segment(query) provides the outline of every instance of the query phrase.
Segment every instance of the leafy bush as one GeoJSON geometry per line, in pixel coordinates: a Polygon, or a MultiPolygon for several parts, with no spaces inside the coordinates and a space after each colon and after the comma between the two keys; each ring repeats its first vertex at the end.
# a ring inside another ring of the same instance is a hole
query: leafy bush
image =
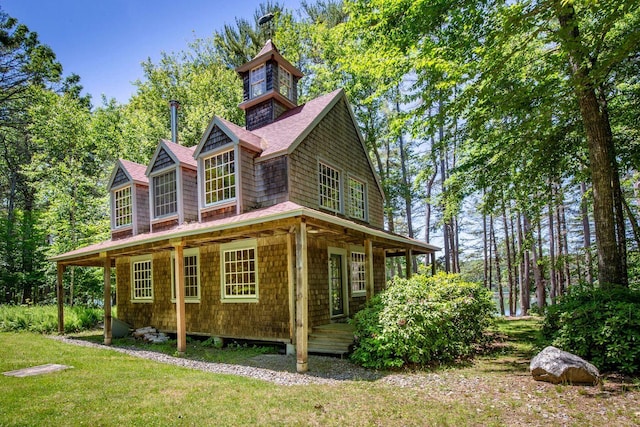
{"type": "Polygon", "coordinates": [[[432,277],[416,275],[409,279],[394,278],[389,284],[388,289],[374,297],[363,310],[356,314],[353,321],[356,328],[356,345],[351,357],[353,361],[364,366],[379,369],[401,367],[407,364],[427,365],[434,363],[449,363],[472,354],[475,344],[481,340],[485,328],[490,325],[494,306],[490,292],[478,284],[464,282],[459,275],[441,273],[432,277]]]}
{"type": "Polygon", "coordinates": [[[557,304],[549,307],[543,326],[543,333],[555,346],[578,355],[588,360],[603,371],[617,371],[632,374],[640,372],[640,291],[619,287],[607,289],[585,287],[581,288],[576,287],[568,294],[559,299],[557,304]]]}
{"type": "MultiPolygon", "coordinates": [[[[42,333],[52,333],[58,331],[58,317],[57,306],[14,306],[2,305],[0,308],[0,331],[9,332],[13,332],[28,331],[42,333]]],[[[65,332],[75,332],[95,327],[104,317],[104,312],[100,309],[76,306],[74,307],[65,307],[65,332]]]]}

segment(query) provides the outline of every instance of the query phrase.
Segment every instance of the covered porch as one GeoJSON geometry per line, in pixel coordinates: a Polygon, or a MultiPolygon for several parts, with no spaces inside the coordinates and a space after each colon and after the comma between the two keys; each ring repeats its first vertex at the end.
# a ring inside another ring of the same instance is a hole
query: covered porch
{"type": "Polygon", "coordinates": [[[316,350],[309,347],[309,341],[317,327],[311,330],[309,322],[309,266],[308,257],[309,239],[328,238],[363,247],[365,256],[366,300],[374,295],[373,262],[373,250],[384,250],[385,256],[404,256],[410,267],[414,255],[431,253],[439,248],[427,244],[372,228],[288,202],[268,208],[206,223],[187,224],[168,231],[145,234],[125,239],[107,241],[51,258],[57,263],[58,273],[57,289],[59,333],[64,333],[64,296],[63,275],[68,266],[90,266],[102,268],[104,280],[104,306],[105,318],[104,343],[109,346],[112,340],[111,327],[111,272],[117,258],[144,255],[165,251],[174,251],[175,291],[175,310],[177,345],[178,352],[184,352],[186,348],[184,253],[187,249],[218,243],[228,243],[239,239],[279,237],[286,238],[287,278],[290,343],[295,346],[298,372],[305,372],[308,368],[308,352],[316,350]]]}

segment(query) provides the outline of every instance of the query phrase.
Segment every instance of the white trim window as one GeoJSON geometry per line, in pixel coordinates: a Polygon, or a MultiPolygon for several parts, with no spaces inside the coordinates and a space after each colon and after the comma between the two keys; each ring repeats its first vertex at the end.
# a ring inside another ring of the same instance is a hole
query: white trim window
{"type": "Polygon", "coordinates": [[[351,288],[353,296],[357,296],[366,295],[366,280],[365,271],[366,265],[365,260],[366,260],[364,252],[351,252],[350,259],[351,288]]]}
{"type": "Polygon", "coordinates": [[[149,302],[153,301],[153,280],[152,265],[153,265],[151,256],[144,256],[133,258],[131,262],[131,281],[132,301],[149,302]]]}
{"type": "MultiPolygon", "coordinates": [[[[185,249],[183,254],[184,262],[185,297],[185,302],[200,302],[199,255],[199,248],[185,249]]],[[[174,303],[176,298],[175,273],[175,252],[172,252],[171,262],[172,280],[172,300],[174,303]]]]}
{"type": "Polygon", "coordinates": [[[292,77],[291,73],[281,66],[279,66],[278,81],[279,79],[279,93],[289,99],[292,99],[292,77]]]}
{"type": "Polygon", "coordinates": [[[263,64],[250,70],[250,97],[253,98],[260,96],[266,92],[266,68],[265,64],[263,64]]]}
{"type": "Polygon", "coordinates": [[[365,220],[366,218],[366,187],[365,183],[352,177],[349,177],[348,193],[349,203],[349,216],[356,219],[365,220]]]}
{"type": "Polygon", "coordinates": [[[340,189],[341,185],[340,172],[337,170],[321,162],[320,162],[318,171],[320,207],[328,209],[335,212],[341,212],[341,198],[340,189]]]}
{"type": "Polygon", "coordinates": [[[220,245],[221,270],[222,300],[228,302],[257,302],[258,298],[258,273],[257,250],[257,241],[254,239],[220,245]]]}
{"type": "Polygon", "coordinates": [[[234,200],[236,195],[235,153],[233,149],[204,159],[203,163],[204,167],[204,190],[205,206],[208,206],[219,203],[234,200]]]}
{"type": "Polygon", "coordinates": [[[131,186],[127,186],[113,191],[114,217],[114,224],[115,228],[119,228],[129,226],[132,224],[132,201],[131,186]]]}
{"type": "Polygon", "coordinates": [[[175,214],[177,213],[176,169],[153,177],[153,191],[154,213],[154,218],[159,218],[175,214]]]}

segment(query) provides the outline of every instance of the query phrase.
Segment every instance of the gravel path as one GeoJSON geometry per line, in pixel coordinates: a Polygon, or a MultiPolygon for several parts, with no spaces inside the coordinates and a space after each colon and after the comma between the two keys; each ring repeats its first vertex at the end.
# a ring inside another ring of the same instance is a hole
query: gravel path
{"type": "Polygon", "coordinates": [[[382,378],[383,374],[356,366],[347,360],[330,357],[310,355],[308,361],[311,370],[304,374],[296,373],[296,356],[276,355],[260,355],[250,359],[246,365],[235,365],[209,362],[170,356],[162,353],[132,348],[115,347],[62,336],[49,336],[53,339],[66,343],[79,346],[113,350],[121,353],[162,363],[215,373],[237,375],[271,382],[280,385],[303,385],[316,384],[335,385],[345,381],[374,381],[382,378]]]}

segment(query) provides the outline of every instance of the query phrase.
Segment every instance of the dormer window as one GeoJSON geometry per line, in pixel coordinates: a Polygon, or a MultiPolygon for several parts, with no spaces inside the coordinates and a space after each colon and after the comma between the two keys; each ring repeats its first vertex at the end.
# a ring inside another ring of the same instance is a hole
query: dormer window
{"type": "Polygon", "coordinates": [[[266,68],[264,64],[254,68],[250,72],[250,92],[251,98],[258,97],[266,92],[266,68]]]}
{"type": "Polygon", "coordinates": [[[291,73],[281,66],[279,66],[279,93],[289,99],[292,99],[292,78],[291,73]]]}
{"type": "Polygon", "coordinates": [[[205,205],[207,206],[223,202],[235,200],[236,194],[235,157],[233,149],[212,156],[204,159],[204,189],[205,205]]]}
{"type": "Polygon", "coordinates": [[[113,214],[115,228],[130,226],[132,223],[132,207],[131,186],[126,186],[126,187],[113,191],[113,202],[114,210],[113,214]]]}
{"type": "Polygon", "coordinates": [[[153,195],[154,217],[158,218],[172,215],[177,213],[176,175],[175,169],[163,174],[153,177],[153,195]]]}

